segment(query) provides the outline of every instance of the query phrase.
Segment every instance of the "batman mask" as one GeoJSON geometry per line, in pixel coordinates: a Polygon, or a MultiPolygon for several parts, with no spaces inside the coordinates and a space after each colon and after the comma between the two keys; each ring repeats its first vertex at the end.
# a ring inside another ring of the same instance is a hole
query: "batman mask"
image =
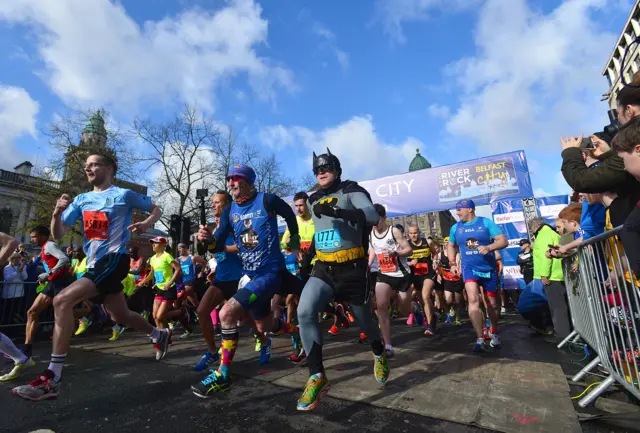
{"type": "Polygon", "coordinates": [[[327,153],[317,156],[314,151],[313,156],[313,172],[316,176],[322,172],[335,172],[337,177],[340,178],[342,172],[340,162],[336,156],[332,154],[327,147],[327,153]]]}

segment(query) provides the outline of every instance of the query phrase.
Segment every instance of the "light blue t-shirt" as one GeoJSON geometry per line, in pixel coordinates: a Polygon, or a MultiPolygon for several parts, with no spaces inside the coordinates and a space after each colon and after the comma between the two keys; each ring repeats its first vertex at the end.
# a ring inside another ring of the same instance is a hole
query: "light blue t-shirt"
{"type": "Polygon", "coordinates": [[[89,192],[78,195],[63,213],[61,218],[64,225],[71,226],[81,217],[84,224],[82,228],[84,240],[83,248],[87,258],[87,269],[93,268],[98,260],[107,255],[116,253],[127,254],[127,244],[130,238],[130,233],[127,228],[132,224],[133,211],[137,209],[147,212],[151,211],[152,205],[152,198],[127,189],[112,186],[103,192],[89,192]]]}
{"type": "Polygon", "coordinates": [[[470,269],[478,271],[487,271],[496,270],[496,265],[495,252],[491,252],[485,255],[480,254],[476,249],[481,246],[486,246],[492,243],[492,238],[503,234],[502,230],[496,225],[494,221],[483,217],[477,217],[470,222],[458,222],[450,229],[449,242],[459,245],[462,269],[470,269]]]}

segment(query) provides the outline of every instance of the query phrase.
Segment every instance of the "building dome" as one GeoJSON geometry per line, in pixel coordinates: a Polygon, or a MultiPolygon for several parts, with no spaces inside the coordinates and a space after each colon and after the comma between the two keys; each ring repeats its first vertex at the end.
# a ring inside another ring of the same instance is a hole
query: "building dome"
{"type": "Polygon", "coordinates": [[[100,111],[96,111],[93,115],[89,120],[88,124],[84,127],[83,133],[92,133],[107,138],[107,132],[105,128],[105,122],[100,111]]]}
{"type": "Polygon", "coordinates": [[[411,172],[424,169],[428,169],[432,167],[428,160],[421,155],[419,149],[416,149],[417,154],[411,162],[409,168],[409,172],[411,172]]]}

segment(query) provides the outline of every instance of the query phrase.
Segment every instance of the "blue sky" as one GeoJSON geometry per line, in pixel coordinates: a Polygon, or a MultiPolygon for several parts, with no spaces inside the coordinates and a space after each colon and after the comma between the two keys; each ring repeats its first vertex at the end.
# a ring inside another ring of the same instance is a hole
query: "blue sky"
{"type": "Polygon", "coordinates": [[[411,0],[349,1],[157,0],[153,2],[92,0],[0,0],[0,134],[1,168],[9,169],[26,158],[41,165],[50,149],[42,132],[52,119],[75,108],[107,108],[124,128],[138,115],[163,121],[188,101],[241,133],[241,138],[277,155],[292,177],[310,172],[310,154],[327,146],[342,159],[346,177],[363,180],[406,171],[417,147],[436,166],[517,149],[526,149],[534,187],[541,195],[567,192],[560,174],[560,136],[600,130],[606,122],[606,104],[600,102],[600,95],[608,90],[602,71],[631,8],[630,0],[411,0]]]}

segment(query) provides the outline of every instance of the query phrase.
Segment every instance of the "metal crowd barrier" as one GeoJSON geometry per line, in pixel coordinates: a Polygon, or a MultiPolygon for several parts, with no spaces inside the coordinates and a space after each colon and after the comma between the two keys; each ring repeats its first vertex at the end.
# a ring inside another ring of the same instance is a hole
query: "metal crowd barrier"
{"type": "Polygon", "coordinates": [[[558,345],[559,349],[570,341],[576,342],[580,339],[584,340],[595,352],[597,356],[576,375],[571,379],[575,382],[580,381],[586,374],[599,367],[601,372],[608,374],[599,384],[579,401],[580,408],[590,404],[608,388],[615,383],[621,385],[635,397],[640,398],[639,376],[640,364],[640,341],[638,328],[640,324],[640,284],[633,274],[619,238],[622,226],[581,243],[575,254],[564,261],[565,278],[569,306],[571,313],[574,331],[558,345]],[[577,264],[577,272],[572,271],[573,266],[577,264]]]}
{"type": "MultiPolygon", "coordinates": [[[[12,283],[0,282],[0,332],[11,336],[15,336],[23,334],[25,330],[27,319],[27,313],[33,302],[37,296],[39,287],[42,288],[37,282],[22,282],[22,292],[23,296],[13,297],[21,291],[12,283]]],[[[50,307],[39,316],[40,330],[45,330],[49,327],[52,327],[54,322],[54,315],[53,308],[50,307]]]]}

